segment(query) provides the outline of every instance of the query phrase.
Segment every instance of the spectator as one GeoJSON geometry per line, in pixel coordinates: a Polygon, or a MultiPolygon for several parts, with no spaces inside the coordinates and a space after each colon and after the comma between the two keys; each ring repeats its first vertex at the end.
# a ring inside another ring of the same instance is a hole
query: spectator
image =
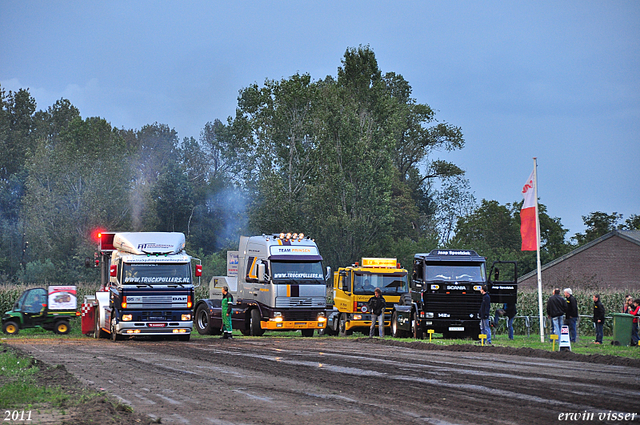
{"type": "Polygon", "coordinates": [[[638,330],[638,317],[640,314],[640,299],[635,299],[632,304],[629,308],[628,313],[634,315],[632,326],[632,345],[637,347],[639,339],[638,330]]]}
{"type": "Polygon", "coordinates": [[[551,318],[552,326],[552,333],[558,335],[560,338],[561,329],[563,320],[562,320],[567,308],[567,304],[563,297],[560,294],[560,288],[555,288],[552,296],[548,299],[547,304],[547,315],[551,318]]]}
{"type": "Polygon", "coordinates": [[[625,301],[623,306],[622,313],[629,314],[629,310],[631,307],[634,301],[632,296],[628,294],[625,297],[625,301]]]}
{"type": "Polygon", "coordinates": [[[379,331],[379,335],[381,338],[384,337],[384,315],[386,307],[386,300],[382,297],[380,288],[375,288],[374,292],[374,296],[370,298],[368,302],[368,306],[372,316],[370,330],[370,338],[374,337],[376,321],[378,322],[379,331]]]}
{"type": "Polygon", "coordinates": [[[487,336],[486,341],[487,344],[491,344],[490,314],[490,296],[487,291],[487,286],[483,285],[481,288],[481,292],[483,296],[481,306],[479,311],[480,319],[481,319],[480,326],[480,330],[481,334],[485,334],[487,336]]]}
{"type": "Polygon", "coordinates": [[[579,314],[578,311],[578,307],[576,298],[572,295],[572,291],[569,287],[564,290],[564,295],[567,301],[566,320],[567,325],[569,326],[570,340],[574,344],[577,340],[577,326],[579,314]]]}
{"type": "Polygon", "coordinates": [[[599,293],[593,296],[594,305],[593,320],[595,325],[596,335],[596,341],[593,342],[596,344],[602,344],[603,336],[603,329],[605,318],[605,309],[601,301],[599,293]]]}
{"type": "Polygon", "coordinates": [[[513,323],[514,319],[517,314],[517,310],[516,305],[515,303],[507,303],[509,304],[505,304],[505,308],[506,314],[508,318],[508,331],[509,339],[512,340],[514,339],[513,332],[513,323]]]}

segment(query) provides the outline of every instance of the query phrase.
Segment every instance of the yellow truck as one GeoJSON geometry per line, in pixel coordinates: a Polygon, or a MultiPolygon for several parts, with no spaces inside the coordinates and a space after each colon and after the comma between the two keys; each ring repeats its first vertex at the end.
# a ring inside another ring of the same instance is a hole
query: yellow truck
{"type": "MultiPolygon", "coordinates": [[[[329,315],[326,333],[330,335],[348,336],[357,331],[368,335],[371,324],[371,314],[368,308],[368,301],[374,294],[375,288],[380,288],[386,303],[384,325],[387,330],[397,323],[395,308],[396,304],[410,303],[407,270],[403,269],[395,258],[362,258],[361,264],[357,263],[347,267],[340,268],[334,272],[333,287],[334,308],[329,315]]],[[[391,334],[398,336],[398,329],[391,329],[391,334]]]]}

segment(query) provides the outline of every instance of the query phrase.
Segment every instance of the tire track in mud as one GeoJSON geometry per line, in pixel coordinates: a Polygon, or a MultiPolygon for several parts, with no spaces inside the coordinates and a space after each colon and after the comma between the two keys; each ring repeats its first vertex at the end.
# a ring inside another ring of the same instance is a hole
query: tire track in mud
{"type": "Polygon", "coordinates": [[[640,397],[639,387],[629,389],[629,377],[637,379],[639,368],[483,352],[431,351],[374,340],[365,341],[330,338],[261,338],[226,339],[202,338],[186,342],[122,341],[114,344],[104,340],[93,340],[28,344],[24,342],[15,344],[33,356],[53,364],[65,363],[69,371],[98,387],[105,389],[133,406],[136,411],[162,418],[162,423],[271,424],[349,424],[353,423],[384,424],[395,422],[411,424],[490,423],[546,424],[556,422],[559,413],[590,411],[629,411],[628,401],[640,397]]]}

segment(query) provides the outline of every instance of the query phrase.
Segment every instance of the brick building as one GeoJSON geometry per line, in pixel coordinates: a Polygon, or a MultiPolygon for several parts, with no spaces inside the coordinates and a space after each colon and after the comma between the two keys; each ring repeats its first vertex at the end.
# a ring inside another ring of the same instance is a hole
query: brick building
{"type": "MultiPolygon", "coordinates": [[[[574,250],[569,253],[542,266],[542,282],[543,288],[548,289],[552,287],[606,288],[629,291],[635,293],[640,292],[640,231],[625,231],[615,230],[574,250]]],[[[519,289],[537,288],[537,271],[535,270],[519,278],[519,289]]]]}

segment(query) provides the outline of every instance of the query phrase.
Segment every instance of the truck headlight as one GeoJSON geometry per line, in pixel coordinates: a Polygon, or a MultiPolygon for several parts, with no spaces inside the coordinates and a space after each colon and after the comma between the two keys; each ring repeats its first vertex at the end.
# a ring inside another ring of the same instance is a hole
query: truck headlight
{"type": "Polygon", "coordinates": [[[434,313],[432,312],[427,312],[425,315],[426,318],[432,318],[434,317],[434,313]]]}
{"type": "Polygon", "coordinates": [[[184,321],[190,321],[191,319],[191,314],[182,314],[181,316],[181,320],[184,321]]]}
{"type": "Polygon", "coordinates": [[[126,314],[122,315],[122,321],[131,321],[132,319],[132,314],[126,314]]]}
{"type": "Polygon", "coordinates": [[[360,314],[355,314],[354,316],[353,314],[353,319],[356,320],[360,320],[362,319],[362,315],[360,314]]]}

